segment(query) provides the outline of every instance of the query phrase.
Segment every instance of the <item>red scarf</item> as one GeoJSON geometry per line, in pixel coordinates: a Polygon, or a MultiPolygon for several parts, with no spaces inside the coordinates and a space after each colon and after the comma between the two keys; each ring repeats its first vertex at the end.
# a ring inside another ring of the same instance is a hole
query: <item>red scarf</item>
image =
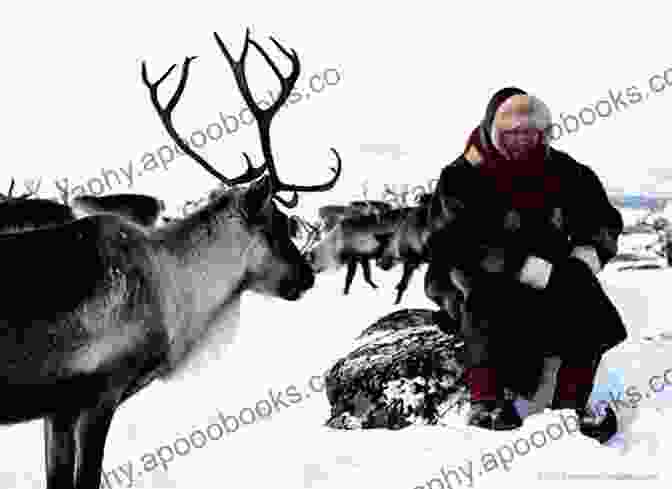
{"type": "Polygon", "coordinates": [[[475,166],[484,176],[492,179],[497,194],[502,197],[515,209],[521,210],[532,209],[541,210],[545,208],[549,196],[560,188],[557,176],[549,171],[546,146],[540,144],[537,150],[524,161],[509,161],[495,148],[490,144],[483,144],[480,126],[473,130],[468,140],[464,153],[473,145],[480,154],[482,161],[475,166]]]}

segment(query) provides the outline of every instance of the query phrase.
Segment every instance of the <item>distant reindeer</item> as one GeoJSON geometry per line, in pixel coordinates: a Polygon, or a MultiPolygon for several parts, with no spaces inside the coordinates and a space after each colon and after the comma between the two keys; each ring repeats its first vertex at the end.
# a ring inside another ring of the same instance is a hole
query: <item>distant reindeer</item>
{"type": "Polygon", "coordinates": [[[70,206],[48,199],[37,198],[33,193],[26,193],[13,197],[14,180],[13,178],[7,195],[0,193],[0,233],[9,233],[41,228],[47,226],[65,224],[85,215],[108,213],[118,214],[140,225],[151,227],[155,225],[161,211],[165,209],[163,202],[153,197],[140,194],[110,194],[102,197],[82,196],[73,199],[70,206]]]}
{"type": "Polygon", "coordinates": [[[347,295],[355,274],[357,264],[361,264],[365,281],[374,288],[379,287],[371,281],[370,261],[378,258],[392,236],[404,213],[404,209],[390,209],[386,212],[381,214],[373,213],[369,214],[357,212],[343,206],[343,211],[348,217],[335,219],[334,215],[339,211],[338,206],[329,206],[331,214],[324,209],[320,209],[320,215],[329,218],[336,223],[332,229],[325,233],[324,238],[308,252],[308,259],[316,273],[328,270],[335,270],[346,264],[347,268],[345,284],[343,293],[347,295]]]}
{"type": "MultiPolygon", "coordinates": [[[[186,57],[177,89],[164,108],[158,100],[158,86],[175,69],[175,64],[156,82],[150,83],[144,61],[141,76],[166,131],[185,154],[232,188],[199,211],[160,229],[143,228],[120,216],[106,213],[89,216],[63,225],[0,236],[2,267],[12,286],[3,289],[3,306],[0,310],[0,372],[2,396],[0,423],[10,424],[45,418],[45,432],[47,489],[88,489],[100,487],[105,443],[113,416],[120,404],[155,379],[171,377],[212,334],[219,318],[238,309],[242,292],[249,290],[295,302],[314,285],[314,274],[287,234],[288,217],[276,207],[274,199],[290,208],[298,205],[298,191],[314,192],[332,189],[342,171],[339,154],[332,148],[338,162],[332,179],[320,185],[303,186],[281,183],[276,171],[269,137],[272,118],[285,103],[300,73],[299,57],[270,39],[291,60],[292,72],[286,79],[259,45],[250,39],[248,28],[241,57],[236,62],[215,32],[215,39],[231,67],[244,100],[257,122],[264,163],[254,168],[246,154],[247,170],[236,178],[226,178],[192,150],[174,128],[171,115],[184,90],[193,57],[186,57]],[[281,92],[274,104],[263,110],[254,103],[245,75],[245,58],[251,43],[264,58],[281,81],[281,92]],[[275,194],[281,191],[294,191],[289,202],[275,194]],[[35,301],[33,308],[25,304],[28,297],[35,301]],[[251,183],[246,189],[237,185],[251,183]]],[[[227,323],[222,328],[236,327],[227,323]]]]}
{"type": "Polygon", "coordinates": [[[437,322],[446,332],[455,333],[454,328],[459,318],[461,304],[465,293],[460,287],[462,278],[451,272],[447,274],[444,270],[439,270],[431,266],[431,259],[427,245],[433,226],[429,209],[432,193],[425,193],[416,197],[417,206],[411,207],[401,207],[403,216],[375,263],[381,269],[388,271],[399,264],[403,264],[402,276],[396,287],[395,305],[400,303],[414,273],[423,264],[428,264],[424,280],[424,288],[426,297],[436,304],[439,309],[436,316],[437,322]]]}
{"type": "Polygon", "coordinates": [[[36,198],[32,192],[25,193],[17,196],[12,195],[15,183],[13,178],[7,194],[0,194],[0,234],[31,230],[53,225],[68,223],[75,219],[72,209],[68,206],[49,199],[36,198]]]}
{"type": "Polygon", "coordinates": [[[166,207],[164,202],[157,198],[151,196],[140,194],[109,194],[101,196],[84,195],[73,198],[70,204],[76,213],[83,216],[104,213],[114,213],[125,217],[130,220],[143,226],[150,227],[155,226],[161,213],[166,207]]]}
{"type": "Polygon", "coordinates": [[[426,245],[431,231],[429,219],[428,206],[432,194],[423,194],[417,197],[417,206],[404,208],[404,216],[376,262],[377,266],[383,270],[387,271],[399,264],[403,264],[403,272],[400,280],[396,287],[397,293],[394,305],[399,304],[406,290],[415,271],[423,264],[429,263],[428,251],[426,245]]]}
{"type": "Polygon", "coordinates": [[[15,180],[16,179],[12,178],[9,189],[7,194],[0,193],[0,202],[12,200],[17,201],[15,200],[20,200],[29,198],[35,194],[32,192],[27,192],[18,196],[12,196],[15,185],[15,180]]]}
{"type": "MultiPolygon", "coordinates": [[[[322,229],[318,234],[319,239],[338,226],[338,224],[347,219],[353,219],[363,216],[374,216],[374,221],[379,219],[384,213],[392,210],[392,206],[387,202],[375,200],[356,200],[350,202],[348,206],[336,205],[329,205],[321,207],[318,212],[320,218],[324,224],[322,229]]],[[[353,253],[347,257],[345,263],[347,267],[345,283],[343,294],[348,295],[357,270],[357,265],[361,266],[365,280],[372,288],[376,289],[379,287],[372,281],[370,261],[375,257],[367,247],[361,248],[361,253],[353,253]]]]}
{"type": "Polygon", "coordinates": [[[335,227],[338,223],[344,219],[364,215],[380,215],[392,209],[392,206],[387,202],[376,200],[352,200],[349,205],[330,205],[322,206],[318,211],[319,218],[323,221],[325,231],[329,231],[335,227]]]}

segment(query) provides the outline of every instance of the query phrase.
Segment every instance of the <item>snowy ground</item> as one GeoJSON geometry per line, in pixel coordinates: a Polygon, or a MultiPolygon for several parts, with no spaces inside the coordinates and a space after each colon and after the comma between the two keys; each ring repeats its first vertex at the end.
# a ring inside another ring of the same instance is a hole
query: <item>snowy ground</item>
{"type": "MultiPolygon", "coordinates": [[[[269,389],[277,393],[295,383],[299,392],[308,392],[309,377],[321,374],[334,360],[349,350],[355,336],[375,319],[393,310],[394,287],[400,271],[383,272],[374,269],[374,279],[382,286],[377,291],[369,288],[358,275],[349,297],[341,296],[344,272],[319,277],[318,287],[296,304],[249,295],[244,298],[240,332],[231,345],[205,354],[202,368],[193,367],[185,378],[169,383],[155,383],[127,403],[116,415],[108,441],[104,466],[113,487],[170,488],[274,487],[308,489],[385,487],[391,489],[478,487],[501,487],[501,483],[532,483],[540,487],[559,487],[559,481],[538,481],[541,472],[564,475],[589,474],[602,480],[573,480],[574,487],[600,487],[610,483],[605,474],[622,474],[640,478],[653,473],[658,479],[638,482],[633,487],[669,487],[670,469],[663,463],[672,448],[670,422],[672,397],[653,394],[633,409],[619,411],[625,430],[608,448],[558,427],[548,430],[558,440],[531,438],[538,445],[523,455],[513,452],[513,443],[560,421],[560,413],[543,413],[529,417],[518,432],[498,433],[466,428],[457,420],[447,419],[444,426],[412,427],[402,430],[330,431],[322,426],[330,410],[323,392],[301,401],[275,410],[268,416],[197,449],[175,440],[218,421],[218,417],[237,416],[244,409],[269,398],[269,389]],[[167,460],[171,451],[188,450],[167,463],[168,470],[143,468],[144,454],[159,452],[167,460]],[[441,475],[462,466],[467,473],[471,459],[474,484],[463,474],[461,485],[454,475],[448,475],[451,486],[441,475]],[[497,469],[479,474],[483,470],[480,453],[492,453],[497,469]],[[127,467],[130,460],[134,477],[132,484],[119,468],[117,481],[111,471],[119,466],[127,467]],[[509,459],[506,471],[501,462],[509,459]]],[[[667,291],[672,280],[672,270],[618,272],[612,267],[603,273],[603,280],[630,327],[630,340],[606,357],[599,374],[601,394],[634,386],[642,394],[648,393],[647,380],[672,366],[672,329],[667,318],[667,291]]],[[[0,488],[44,488],[42,430],[41,422],[2,428],[0,488]]],[[[401,307],[430,307],[422,292],[422,273],[418,273],[401,307]]],[[[519,453],[525,453],[525,442],[518,442],[519,453]]]]}

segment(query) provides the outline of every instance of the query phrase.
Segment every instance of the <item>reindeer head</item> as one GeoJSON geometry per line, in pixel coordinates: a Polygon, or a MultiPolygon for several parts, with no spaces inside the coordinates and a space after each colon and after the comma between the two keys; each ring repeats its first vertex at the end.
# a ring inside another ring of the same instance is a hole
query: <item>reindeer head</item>
{"type": "Polygon", "coordinates": [[[286,184],[278,177],[271,147],[270,128],[273,117],[286,102],[299,76],[300,65],[297,53],[293,50],[289,52],[271,37],[271,41],[291,61],[292,69],[288,77],[283,76],[276,65],[258,43],[250,39],[247,28],[243,49],[239,60],[234,60],[218,35],[214,34],[216,41],[232,70],[240,92],[257,123],[264,163],[254,168],[248,155],[244,154],[248,169],[236,178],[227,178],[212,167],[179,136],[172,123],[172,113],[185,87],[190,64],[196,57],[187,57],[182,68],[182,75],[176,90],[166,106],[162,107],[158,99],[158,86],[177,65],[173,65],[155,84],[149,82],[144,61],[142,65],[143,80],[149,89],[152,102],[159,115],[166,130],[181,150],[229,188],[211,196],[212,202],[192,216],[195,225],[202,225],[206,235],[227,235],[227,242],[244,250],[242,277],[246,288],[290,300],[295,300],[314,285],[314,273],[292,240],[292,220],[276,206],[276,201],[290,209],[298,204],[298,192],[318,192],[332,189],[341,173],[341,160],[336,150],[331,148],[338,162],[333,177],[325,183],[307,186],[286,184]],[[245,74],[245,59],[251,44],[269,65],[280,81],[281,93],[269,108],[261,109],[254,100],[245,74]],[[284,200],[276,193],[290,190],[294,193],[290,200],[284,200]],[[243,183],[251,183],[245,190],[237,186],[243,183]]]}

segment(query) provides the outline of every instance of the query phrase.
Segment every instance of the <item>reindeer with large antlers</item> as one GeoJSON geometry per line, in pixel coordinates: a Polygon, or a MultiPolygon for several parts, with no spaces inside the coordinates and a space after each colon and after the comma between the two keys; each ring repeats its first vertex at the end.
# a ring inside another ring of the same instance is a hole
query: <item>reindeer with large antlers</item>
{"type": "MultiPolygon", "coordinates": [[[[114,214],[95,214],[64,225],[0,236],[1,265],[13,284],[5,289],[0,314],[0,373],[3,401],[0,410],[0,423],[7,424],[45,418],[47,489],[89,489],[100,486],[105,442],[115,412],[122,402],[157,378],[167,378],[186,363],[201,342],[210,336],[219,318],[240,306],[240,296],[246,289],[293,301],[314,285],[314,274],[287,234],[287,217],[275,204],[274,199],[292,208],[298,201],[298,192],[324,191],[334,187],[342,168],[337,151],[338,164],[331,181],[311,187],[281,183],[272,156],[269,131],[272,118],[287,99],[300,71],[298,55],[289,53],[271,38],[292,63],[292,75],[283,77],[263,49],[250,38],[247,30],[241,58],[235,62],[216,33],[214,37],[230,65],[244,99],[257,121],[264,163],[254,168],[247,157],[247,171],[235,178],[224,177],[184,143],[173,126],[172,113],[184,89],[193,57],[186,57],[178,87],[164,108],[158,100],[158,87],[176,65],[156,82],[150,83],[144,61],[141,75],[166,131],[186,154],[216,177],[234,187],[197,212],[160,229],[147,229],[114,214]],[[244,72],[245,58],[251,43],[267,61],[281,81],[282,92],[273,105],[263,111],[253,102],[244,72]],[[290,201],[280,199],[275,193],[284,190],[295,191],[290,201]],[[25,297],[39,298],[39,307],[25,307],[25,297]],[[58,260],[44,249],[58,250],[58,260]],[[245,190],[237,185],[251,183],[245,190]]],[[[220,328],[236,327],[227,323],[220,328]]]]}

